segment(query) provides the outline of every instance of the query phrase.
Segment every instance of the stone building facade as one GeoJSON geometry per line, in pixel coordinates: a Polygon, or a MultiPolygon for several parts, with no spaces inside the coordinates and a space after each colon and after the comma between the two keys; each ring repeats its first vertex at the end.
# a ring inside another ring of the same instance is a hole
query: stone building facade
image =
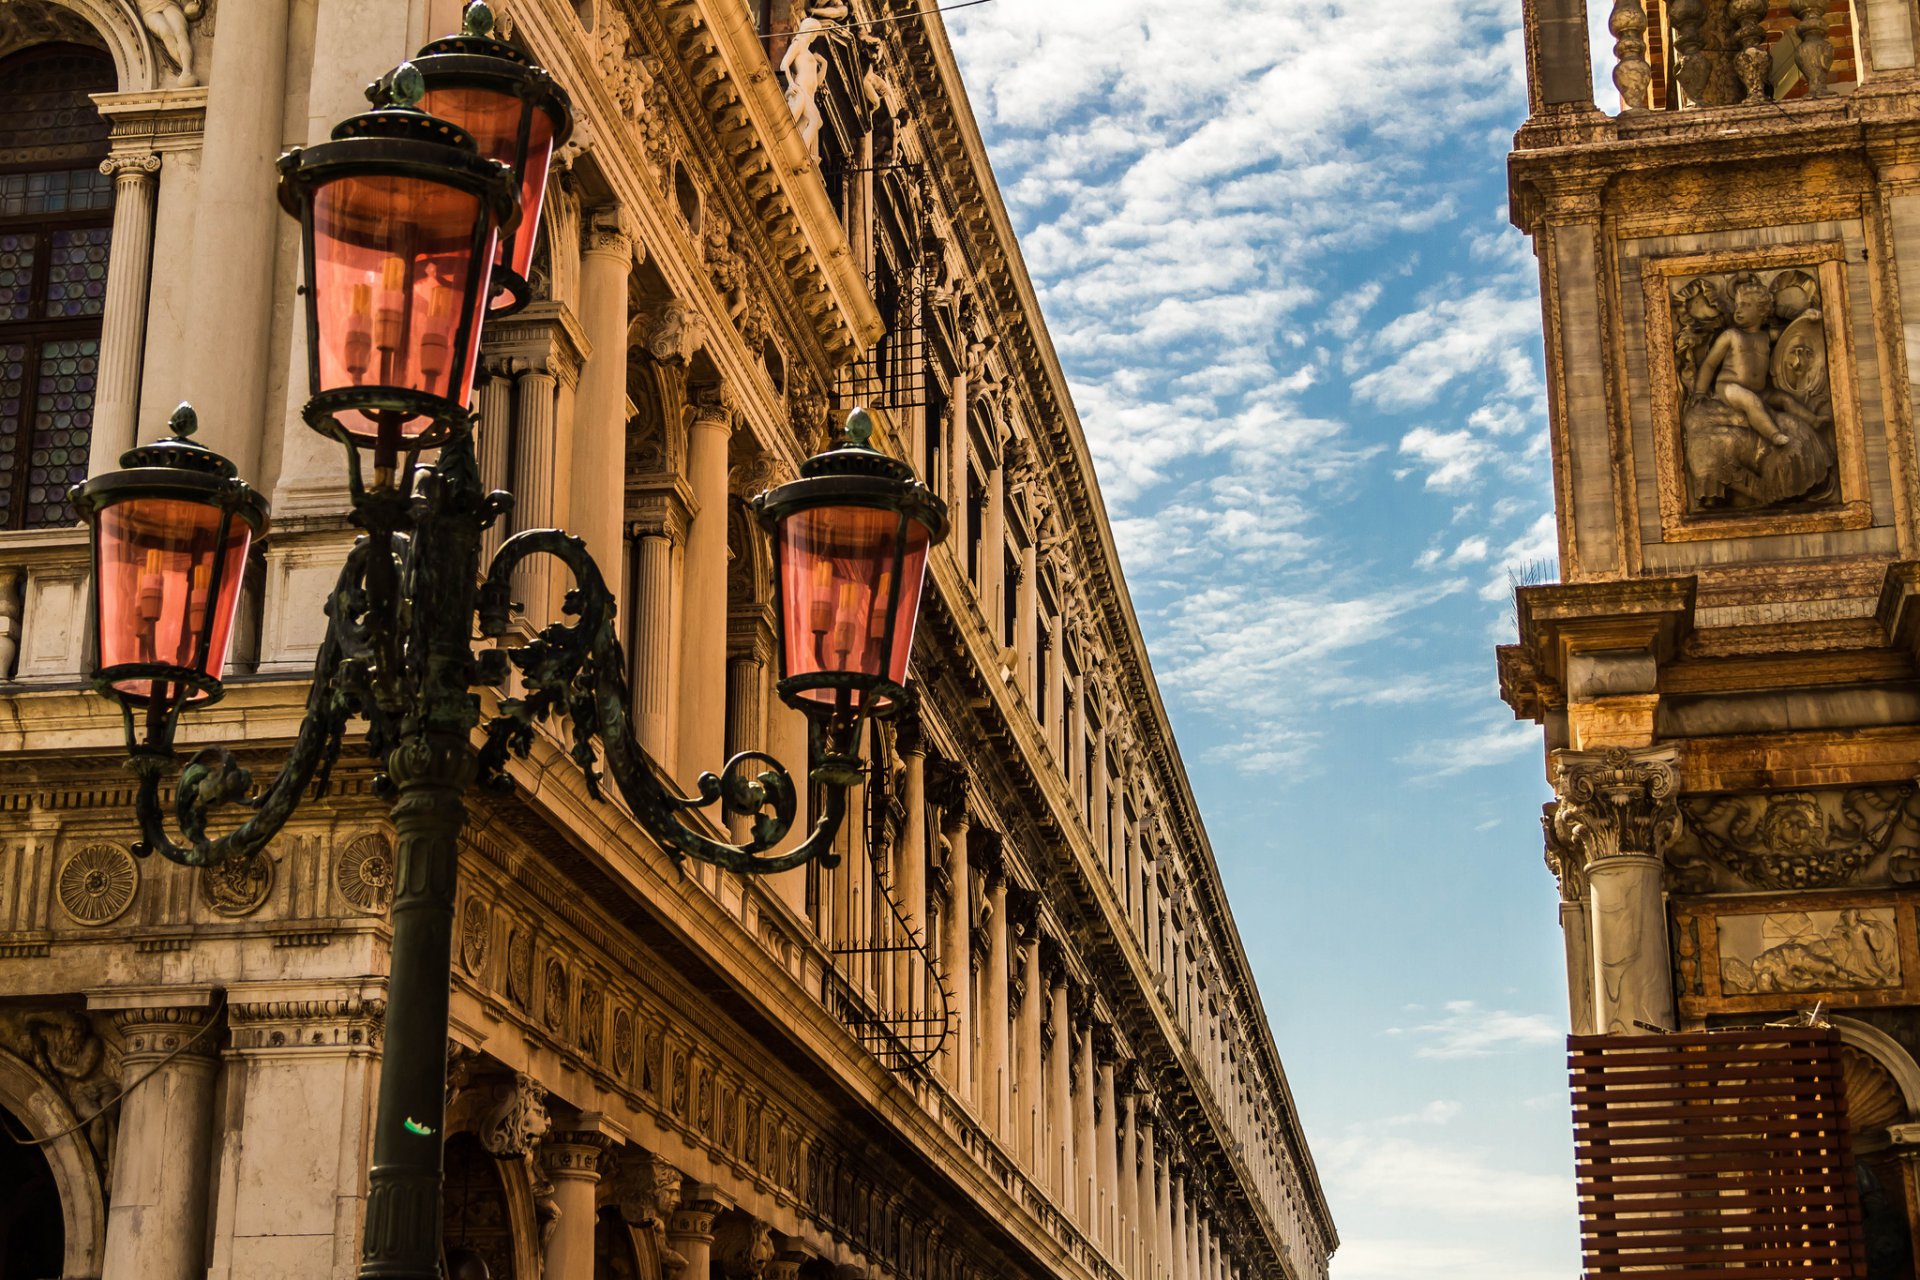
{"type": "Polygon", "coordinates": [[[1545,810],[1546,860],[1558,880],[1574,1033],[1631,1035],[1753,1027],[1806,1016],[1839,1028],[1851,1139],[1875,1276],[1915,1276],[1920,1205],[1920,934],[1913,907],[1920,721],[1916,335],[1920,335],[1920,11],[1912,0],[1611,4],[1618,114],[1595,107],[1583,3],[1528,0],[1525,15],[1531,112],[1510,156],[1512,218],[1533,240],[1541,271],[1561,581],[1517,590],[1518,642],[1498,650],[1501,693],[1518,716],[1542,724],[1555,801],[1545,810]]]}
{"type": "MultiPolygon", "coordinates": [[[[912,460],[956,511],[956,535],[935,554],[914,662],[920,713],[875,732],[838,866],[749,881],[707,869],[682,875],[618,805],[595,802],[559,738],[539,737],[510,794],[475,797],[464,843],[448,1053],[446,1245],[484,1258],[495,1277],[1316,1280],[1338,1241],[1130,608],[1088,453],[938,17],[900,4],[714,0],[504,0],[503,27],[572,91],[580,124],[556,163],[527,310],[488,327],[476,400],[484,477],[517,494],[512,529],[562,525],[581,535],[618,592],[640,739],[682,788],[736,750],[766,750],[803,777],[808,729],[775,698],[770,561],[742,499],[789,476],[853,402],[874,407],[883,446],[912,460]]],[[[273,529],[249,569],[237,669],[222,703],[182,724],[183,746],[224,741],[266,778],[298,727],[328,589],[352,542],[338,448],[305,428],[295,226],[274,205],[272,158],[358,108],[364,84],[459,19],[457,0],[8,0],[0,5],[0,1112],[0,1245],[28,1276],[311,1280],[354,1275],[383,1022],[392,829],[354,750],[261,859],[202,871],[136,857],[119,716],[86,691],[87,551],[60,494],[194,402],[201,434],[273,500],[273,529]]],[[[519,586],[529,628],[558,616],[566,583],[530,573],[519,586]]]]}

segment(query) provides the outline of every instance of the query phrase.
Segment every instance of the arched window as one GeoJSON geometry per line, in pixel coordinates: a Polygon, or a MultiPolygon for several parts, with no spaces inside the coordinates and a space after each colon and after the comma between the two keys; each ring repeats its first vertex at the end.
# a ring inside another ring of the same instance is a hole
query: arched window
{"type": "Polygon", "coordinates": [[[108,126],[87,95],[116,87],[112,58],[99,50],[64,43],[37,45],[0,60],[0,530],[41,527],[73,522],[65,491],[87,472],[106,280],[113,182],[98,167],[108,152],[108,126]]]}

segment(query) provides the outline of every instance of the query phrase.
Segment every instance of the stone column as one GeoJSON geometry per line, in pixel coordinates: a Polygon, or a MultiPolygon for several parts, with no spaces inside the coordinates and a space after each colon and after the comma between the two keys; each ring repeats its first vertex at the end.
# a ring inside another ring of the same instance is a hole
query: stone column
{"type": "MultiPolygon", "coordinates": [[[[510,365],[505,361],[488,360],[480,368],[476,398],[480,420],[474,432],[482,488],[488,491],[510,488],[509,462],[511,457],[513,384],[510,365]]],[[[482,534],[482,569],[483,573],[504,539],[509,516],[482,534]]]]}
{"type": "Polygon", "coordinates": [[[1551,822],[1555,832],[1584,861],[1589,892],[1595,1029],[1610,1034],[1635,1034],[1677,1027],[1664,906],[1661,848],[1679,830],[1677,749],[1669,746],[1588,753],[1558,751],[1553,754],[1553,787],[1559,799],[1551,822]]]}
{"type": "MultiPolygon", "coordinates": [[[[1070,686],[1071,710],[1068,722],[1067,740],[1064,746],[1068,768],[1072,802],[1091,829],[1092,823],[1087,801],[1087,720],[1090,679],[1085,669],[1071,678],[1070,686]]],[[[1089,647],[1083,642],[1079,647],[1079,656],[1082,663],[1092,661],[1089,647]]]]}
{"type": "MultiPolygon", "coordinates": [[[[587,214],[580,269],[580,322],[590,350],[581,371],[576,397],[572,444],[569,527],[586,545],[616,597],[619,612],[626,612],[627,590],[623,568],[626,455],[627,304],[636,246],[620,207],[605,206],[587,214]]],[[[713,644],[724,645],[724,622],[715,632],[713,644]]]]}
{"type": "Polygon", "coordinates": [[[1093,1033],[1091,1019],[1091,992],[1083,988],[1080,993],[1079,1016],[1075,1019],[1077,1032],[1074,1071],[1078,1086],[1074,1098],[1074,1130],[1077,1216],[1084,1232],[1097,1238],[1096,1193],[1097,1165],[1095,1092],[1097,1084],[1094,1070],[1093,1033]]]}
{"type": "Polygon", "coordinates": [[[1069,985],[1064,963],[1056,959],[1049,967],[1047,978],[1050,990],[1050,1023],[1052,1034],[1052,1051],[1049,1062],[1048,1107],[1045,1131],[1051,1144],[1051,1185],[1054,1196],[1064,1211],[1071,1214],[1076,1201],[1076,1187],[1073,1168],[1074,1142],[1071,1088],[1071,1064],[1074,1053],[1069,1007],[1069,985]]]}
{"type": "MultiPolygon", "coordinates": [[[[971,359],[963,355],[951,385],[947,493],[954,527],[962,543],[967,536],[970,432],[971,359]]],[[[958,545],[955,552],[964,567],[965,545],[958,545]]],[[[970,338],[963,331],[960,340],[963,346],[970,345],[970,338]]]]}
{"type": "Polygon", "coordinates": [[[1139,1137],[1136,1204],[1136,1273],[1140,1280],[1152,1280],[1158,1260],[1158,1226],[1159,1212],[1156,1198],[1157,1166],[1152,1113],[1146,1095],[1135,1095],[1135,1116],[1139,1137]]]}
{"type": "Polygon", "coordinates": [[[1063,775],[1068,775],[1069,765],[1065,747],[1063,726],[1066,721],[1064,698],[1064,617],[1067,602],[1063,598],[1057,601],[1058,612],[1051,621],[1045,660],[1044,678],[1047,682],[1048,723],[1045,727],[1046,741],[1051,745],[1063,775]]]}
{"type": "Polygon", "coordinates": [[[679,662],[678,739],[674,778],[692,795],[700,772],[721,766],[727,607],[728,448],[733,426],[733,405],[720,387],[706,388],[695,404],[688,445],[688,475],[693,497],[693,513],[688,535],[682,589],[684,608],[679,662]]]}
{"type": "Polygon", "coordinates": [[[1097,1219],[1096,1238],[1110,1259],[1118,1259],[1118,1118],[1116,1110],[1115,1067],[1111,1028],[1102,1025],[1094,1030],[1100,1041],[1097,1047],[1097,1063],[1095,1151],[1095,1207],[1097,1219]]]}
{"type": "Polygon", "coordinates": [[[1170,1167],[1170,1240],[1169,1269],[1173,1280],[1192,1280],[1189,1271],[1188,1222],[1188,1208],[1186,1196],[1186,1172],[1184,1166],[1170,1167]]]}
{"type": "Polygon", "coordinates": [[[630,528],[635,544],[632,663],[633,703],[637,739],[650,756],[671,775],[674,743],[671,712],[675,635],[681,623],[681,599],[675,557],[686,536],[687,518],[684,505],[670,492],[646,495],[630,528]]]}
{"type": "Polygon", "coordinates": [[[982,534],[981,590],[980,597],[982,610],[997,649],[1007,645],[1004,593],[1006,528],[1005,517],[1005,469],[996,458],[988,473],[982,534]]]}
{"type": "Polygon", "coordinates": [[[1037,685],[1040,679],[1038,653],[1040,638],[1038,634],[1037,545],[1038,529],[1030,531],[1029,542],[1021,549],[1017,585],[1014,646],[1018,655],[1017,668],[1021,689],[1030,707],[1036,704],[1037,685]]]}
{"type": "Polygon", "coordinates": [[[328,1280],[353,1273],[359,1261],[380,1035],[385,1013],[384,979],[316,983],[285,981],[229,983],[227,1013],[231,1047],[226,1051],[213,1218],[213,1257],[206,1280],[248,1280],[265,1275],[281,1280],[328,1280]]]}
{"type": "Polygon", "coordinates": [[[197,1280],[205,1275],[207,1191],[219,1033],[208,1028],[210,993],[205,989],[179,988],[136,992],[122,991],[89,1000],[90,1008],[109,1009],[122,1038],[121,1079],[138,1082],[121,1102],[113,1165],[113,1188],[107,1219],[103,1274],[153,1280],[197,1280]]]}
{"type": "Polygon", "coordinates": [[[1124,1114],[1117,1170],[1113,1181],[1118,1199],[1118,1227],[1111,1255],[1124,1274],[1131,1278],[1137,1275],[1137,1252],[1138,1192],[1139,1124],[1137,1096],[1129,1088],[1124,1095],[1124,1114]]]}
{"type": "Polygon", "coordinates": [[[954,1036],[950,1036],[949,1083],[958,1097],[967,1098],[972,1077],[972,1042],[975,1031],[971,1014],[971,873],[968,851],[969,818],[964,803],[964,782],[948,778],[943,787],[943,833],[950,849],[945,871],[948,882],[948,902],[942,914],[942,962],[955,1014],[954,1036]]]}
{"type": "Polygon", "coordinates": [[[1159,1209],[1156,1240],[1157,1274],[1169,1280],[1177,1280],[1177,1259],[1174,1228],[1175,1204],[1175,1183],[1174,1146],[1171,1136],[1157,1172],[1159,1209]]]}
{"type": "Polygon", "coordinates": [[[1548,805],[1541,819],[1546,843],[1546,863],[1555,875],[1561,895],[1560,912],[1569,991],[1569,1026],[1575,1036],[1594,1033],[1594,978],[1590,906],[1586,877],[1578,847],[1560,837],[1554,827],[1554,806],[1548,805]]]}
{"type": "MultiPolygon", "coordinates": [[[[686,1189],[682,1202],[670,1215],[666,1232],[668,1246],[687,1261],[676,1280],[714,1280],[712,1261],[715,1217],[731,1205],[732,1201],[719,1187],[708,1184],[690,1184],[686,1189]]],[[[545,1280],[557,1280],[550,1276],[545,1280]]]]}
{"type": "MultiPolygon", "coordinates": [[[[727,704],[725,753],[726,759],[745,751],[762,751],[766,749],[762,700],[767,660],[771,655],[762,636],[751,634],[740,636],[737,631],[727,659],[727,704]]],[[[729,817],[732,838],[740,844],[751,839],[752,817],[735,813],[729,817]]]]}
{"type": "Polygon", "coordinates": [[[143,363],[147,304],[153,239],[156,175],[161,165],[161,157],[151,153],[117,153],[101,162],[99,171],[114,178],[114,200],[89,460],[90,475],[118,469],[119,455],[135,445],[141,367],[143,363]]]}
{"type": "MultiPolygon", "coordinates": [[[[512,488],[516,500],[512,518],[515,532],[559,526],[562,516],[555,464],[558,448],[555,403],[556,378],[547,369],[522,366],[515,387],[517,431],[512,488]]],[[[534,556],[523,561],[514,573],[513,596],[524,605],[524,621],[536,630],[558,618],[559,583],[566,575],[556,572],[550,557],[534,556]]]]}
{"type": "Polygon", "coordinates": [[[1212,1280],[1212,1262],[1213,1258],[1211,1241],[1210,1220],[1204,1216],[1198,1216],[1196,1243],[1195,1264],[1193,1274],[1196,1280],[1212,1280]]]}
{"type": "Polygon", "coordinates": [[[1037,895],[1029,900],[1020,953],[1023,995],[1016,1027],[1020,1065],[1015,1119],[1020,1132],[1017,1148],[1027,1173],[1037,1181],[1045,1179],[1045,1159],[1041,1136],[1044,1128],[1044,1105],[1042,1075],[1042,1029],[1045,989],[1042,984],[1037,917],[1037,895]]]}
{"type": "Polygon", "coordinates": [[[983,1061],[981,1077],[981,1102],[987,1127],[1003,1144],[1012,1145],[1009,1037],[1010,934],[1008,915],[1008,889],[1003,860],[997,860],[987,871],[988,951],[981,1005],[983,1061]]]}
{"type": "Polygon", "coordinates": [[[1107,745],[1109,738],[1108,718],[1114,713],[1116,699],[1103,696],[1100,723],[1094,734],[1092,753],[1091,799],[1086,821],[1101,860],[1111,873],[1113,865],[1112,852],[1113,827],[1111,823],[1110,782],[1107,760],[1107,745]]]}
{"type": "MultiPolygon", "coordinates": [[[[268,283],[276,280],[275,261],[280,241],[298,244],[297,229],[277,206],[275,162],[290,132],[284,119],[290,5],[283,3],[225,5],[218,14],[219,34],[213,42],[193,237],[192,312],[204,318],[219,317],[218,339],[188,342],[184,382],[202,423],[196,441],[227,455],[242,476],[264,484],[260,465],[263,421],[278,421],[264,415],[274,308],[291,300],[268,283]]],[[[378,56],[388,62],[404,50],[380,51],[378,56]]],[[[304,382],[304,362],[295,375],[304,382]]]]}
{"type": "Polygon", "coordinates": [[[593,1128],[549,1134],[541,1144],[541,1160],[551,1185],[557,1216],[554,1229],[546,1245],[543,1273],[545,1280],[594,1280],[596,1201],[604,1156],[614,1143],[614,1135],[593,1128]]]}
{"type": "MultiPolygon", "coordinates": [[[[903,764],[902,802],[904,817],[901,837],[897,846],[893,882],[904,923],[909,934],[924,945],[927,941],[927,809],[925,779],[926,743],[917,715],[909,714],[896,722],[895,745],[903,764]]],[[[919,1017],[929,995],[916,978],[913,960],[903,956],[896,970],[896,987],[904,996],[909,1017],[919,1017]]]]}

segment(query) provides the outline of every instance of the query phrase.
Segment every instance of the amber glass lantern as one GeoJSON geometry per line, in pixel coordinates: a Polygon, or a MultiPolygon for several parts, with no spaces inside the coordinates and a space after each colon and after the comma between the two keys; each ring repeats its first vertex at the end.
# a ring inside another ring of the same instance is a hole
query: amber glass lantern
{"type": "Polygon", "coordinates": [[[760,495],[754,503],[759,519],[771,536],[775,552],[782,665],[779,693],[788,703],[817,718],[888,717],[905,704],[907,671],[930,547],[947,536],[946,505],[914,477],[911,467],[870,447],[873,421],[863,408],[850,414],[842,443],[805,461],[801,478],[760,495]]]}
{"type": "Polygon", "coordinates": [[[517,224],[517,188],[510,169],[481,155],[467,131],[413,107],[424,90],[418,73],[405,63],[390,76],[392,105],[351,117],[335,128],[330,142],[289,152],[280,159],[280,203],[302,222],[311,395],[304,417],[316,429],[374,450],[376,471],[390,470],[397,453],[437,445],[468,426],[473,369],[499,233],[517,224]]]}
{"type": "Polygon", "coordinates": [[[128,709],[130,731],[133,707],[149,710],[149,746],[158,732],[170,736],[173,719],[185,704],[219,699],[249,547],[266,529],[269,504],[241,479],[230,460],[190,439],[197,423],[192,409],[183,404],[170,421],[172,436],[124,453],[120,470],[91,478],[71,491],[72,502],[92,531],[95,644],[94,686],[128,709]]]}
{"type": "MultiPolygon", "coordinates": [[[[524,52],[493,36],[494,14],[484,0],[472,0],[466,7],[462,33],[426,44],[412,61],[426,86],[420,109],[463,128],[472,136],[482,156],[505,164],[514,174],[520,197],[521,217],[517,226],[502,231],[493,272],[489,314],[498,318],[522,310],[531,298],[528,282],[553,151],[572,134],[572,113],[569,97],[544,69],[534,66],[524,52]]],[[[385,80],[368,91],[377,101],[386,94],[385,80]]]]}

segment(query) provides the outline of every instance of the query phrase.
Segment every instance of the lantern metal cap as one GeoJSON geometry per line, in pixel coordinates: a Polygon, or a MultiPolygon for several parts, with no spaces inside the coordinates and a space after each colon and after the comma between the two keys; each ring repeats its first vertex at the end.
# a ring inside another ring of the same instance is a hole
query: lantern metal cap
{"type": "Polygon", "coordinates": [[[899,512],[925,525],[935,544],[945,539],[949,526],[947,504],[916,478],[912,466],[873,447],[870,442],[875,428],[874,419],[863,406],[850,412],[837,443],[801,463],[801,478],[758,495],[752,504],[764,528],[773,533],[779,520],[801,509],[839,505],[862,506],[899,512]]]}
{"type": "Polygon", "coordinates": [[[504,59],[525,66],[532,66],[531,59],[520,49],[494,35],[496,16],[486,0],[469,0],[463,13],[462,30],[457,34],[436,39],[421,48],[419,57],[448,54],[475,55],[504,59]]]}
{"type": "Polygon", "coordinates": [[[199,502],[232,510],[250,523],[256,534],[264,532],[271,512],[268,500],[238,476],[237,468],[228,458],[189,438],[197,428],[197,415],[190,405],[183,402],[168,419],[172,435],[124,452],[120,460],[121,469],[91,477],[68,490],[69,501],[82,519],[90,519],[99,509],[128,498],[157,497],[199,502]]]}
{"type": "Polygon", "coordinates": [[[333,128],[330,137],[336,142],[358,139],[374,139],[434,143],[455,147],[468,152],[477,152],[477,145],[471,134],[462,127],[420,110],[417,105],[427,90],[421,70],[410,62],[402,62],[367,89],[368,98],[377,104],[373,109],[346,118],[333,128]]]}
{"type": "MultiPolygon", "coordinates": [[[[526,52],[493,35],[494,15],[484,0],[472,0],[465,12],[462,33],[430,41],[417,52],[410,64],[420,72],[424,88],[470,86],[489,88],[527,100],[550,117],[553,126],[552,143],[557,147],[571,136],[574,123],[571,98],[546,70],[534,64],[526,52]]],[[[391,102],[391,72],[368,87],[367,96],[378,108],[391,102]]]]}

